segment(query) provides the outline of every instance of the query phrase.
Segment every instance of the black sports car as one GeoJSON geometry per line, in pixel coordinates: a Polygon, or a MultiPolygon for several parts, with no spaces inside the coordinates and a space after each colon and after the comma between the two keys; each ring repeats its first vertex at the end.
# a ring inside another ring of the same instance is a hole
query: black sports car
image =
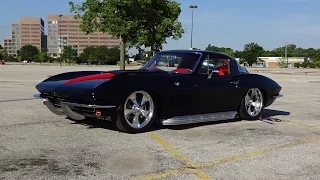
{"type": "Polygon", "coordinates": [[[164,125],[174,125],[239,118],[249,120],[258,119],[264,108],[270,105],[280,96],[281,86],[270,78],[256,74],[251,74],[234,59],[227,55],[216,52],[197,50],[169,50],[159,52],[138,70],[89,71],[80,71],[63,73],[51,77],[38,84],[35,88],[41,93],[34,96],[42,99],[49,110],[58,115],[65,115],[75,120],[81,120],[87,118],[96,118],[112,121],[120,131],[133,133],[146,131],[155,121],[164,125]]]}

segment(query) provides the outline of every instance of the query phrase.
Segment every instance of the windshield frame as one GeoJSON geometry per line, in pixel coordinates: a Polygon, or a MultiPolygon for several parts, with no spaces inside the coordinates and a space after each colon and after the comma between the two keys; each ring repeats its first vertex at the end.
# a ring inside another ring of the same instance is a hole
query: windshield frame
{"type": "MultiPolygon", "coordinates": [[[[189,73],[182,73],[185,74],[191,74],[195,72],[199,64],[203,57],[203,53],[194,51],[189,51],[191,52],[185,51],[163,51],[156,54],[147,61],[140,69],[141,70],[152,70],[150,69],[149,69],[153,62],[154,63],[155,61],[159,61],[159,58],[163,55],[175,55],[183,54],[181,55],[190,54],[196,54],[200,56],[196,59],[196,62],[191,72],[189,73]]],[[[165,70],[158,68],[157,68],[158,70],[163,71],[170,73],[176,73],[174,72],[173,72],[165,70]]],[[[180,74],[179,72],[178,74],[180,74]]]]}

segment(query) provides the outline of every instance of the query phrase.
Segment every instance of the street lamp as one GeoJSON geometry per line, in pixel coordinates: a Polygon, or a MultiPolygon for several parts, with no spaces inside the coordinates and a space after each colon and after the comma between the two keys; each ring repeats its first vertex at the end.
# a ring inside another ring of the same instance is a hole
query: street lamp
{"type": "Polygon", "coordinates": [[[285,54],[286,64],[286,68],[290,67],[288,65],[288,57],[287,52],[288,54],[288,48],[287,50],[288,46],[288,44],[289,43],[285,42],[286,46],[285,44],[285,54]]]}
{"type": "Polygon", "coordinates": [[[60,55],[60,65],[62,68],[62,62],[61,64],[62,58],[61,56],[62,52],[62,44],[61,39],[62,41],[61,30],[61,17],[64,16],[60,14],[59,17],[59,25],[58,23],[59,27],[60,41],[59,49],[60,53],[59,51],[60,55]]]}
{"type": "Polygon", "coordinates": [[[193,47],[193,17],[194,9],[198,8],[197,7],[197,5],[191,5],[188,7],[192,9],[192,22],[191,33],[191,37],[190,48],[192,51],[193,47]]]}

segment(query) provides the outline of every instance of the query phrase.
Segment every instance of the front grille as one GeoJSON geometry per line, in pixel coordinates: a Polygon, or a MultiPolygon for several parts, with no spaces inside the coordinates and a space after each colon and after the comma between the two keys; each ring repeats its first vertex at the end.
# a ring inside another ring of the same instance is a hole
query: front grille
{"type": "MultiPolygon", "coordinates": [[[[43,98],[47,98],[52,104],[53,102],[53,105],[60,107],[60,103],[61,101],[74,103],[83,104],[94,104],[93,99],[92,101],[88,100],[81,100],[73,98],[57,97],[59,96],[51,95],[44,95],[46,94],[42,95],[43,98]]],[[[89,109],[91,108],[87,108],[85,109],[89,109]]]]}

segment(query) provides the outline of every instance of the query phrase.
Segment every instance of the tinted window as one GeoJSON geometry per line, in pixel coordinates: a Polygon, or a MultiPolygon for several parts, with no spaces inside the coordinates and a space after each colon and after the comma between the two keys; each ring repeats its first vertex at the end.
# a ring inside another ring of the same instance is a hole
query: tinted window
{"type": "Polygon", "coordinates": [[[194,69],[201,55],[202,54],[196,53],[192,53],[168,52],[166,53],[159,53],[157,54],[148,61],[141,69],[156,70],[160,70],[169,71],[177,73],[191,73],[194,69]]]}
{"type": "Polygon", "coordinates": [[[246,68],[240,65],[240,64],[236,64],[238,65],[239,72],[242,74],[246,74],[249,73],[246,68]]]}
{"type": "Polygon", "coordinates": [[[212,72],[212,75],[229,75],[230,73],[230,58],[225,56],[212,54],[213,55],[207,55],[204,61],[203,61],[199,71],[199,74],[205,74],[210,75],[212,72]]]}

